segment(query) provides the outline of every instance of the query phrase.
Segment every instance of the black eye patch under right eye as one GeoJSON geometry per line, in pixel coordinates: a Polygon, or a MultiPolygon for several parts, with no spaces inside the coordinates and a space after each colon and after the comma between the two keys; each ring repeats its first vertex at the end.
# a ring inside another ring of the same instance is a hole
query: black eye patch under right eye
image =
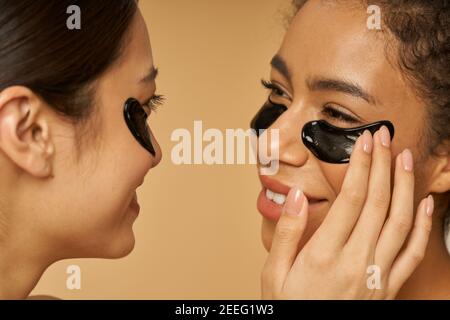
{"type": "Polygon", "coordinates": [[[259,136],[262,132],[264,130],[268,128],[287,110],[286,106],[278,104],[268,101],[262,107],[254,117],[251,122],[250,127],[256,131],[256,135],[259,136]]]}

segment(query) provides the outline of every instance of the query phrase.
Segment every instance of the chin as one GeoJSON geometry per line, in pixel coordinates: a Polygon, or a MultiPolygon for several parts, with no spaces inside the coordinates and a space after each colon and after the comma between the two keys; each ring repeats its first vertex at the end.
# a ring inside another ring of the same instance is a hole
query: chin
{"type": "Polygon", "coordinates": [[[136,215],[127,215],[120,225],[118,225],[112,230],[105,232],[106,237],[103,242],[104,251],[107,258],[112,259],[117,259],[125,257],[130,254],[133,250],[135,246],[135,235],[133,229],[133,225],[136,219],[136,215]]]}
{"type": "Polygon", "coordinates": [[[124,235],[119,235],[105,247],[104,254],[101,258],[112,259],[116,259],[123,258],[130,254],[133,250],[135,246],[135,239],[134,235],[132,231],[124,235]]]}

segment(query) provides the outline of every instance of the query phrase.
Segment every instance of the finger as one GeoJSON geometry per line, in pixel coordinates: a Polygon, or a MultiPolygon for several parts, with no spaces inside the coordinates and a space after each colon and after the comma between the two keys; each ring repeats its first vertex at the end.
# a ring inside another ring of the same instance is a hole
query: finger
{"type": "Polygon", "coordinates": [[[373,254],[380,232],[385,221],[390,202],[391,194],[391,165],[390,136],[389,131],[386,126],[382,126],[380,130],[375,133],[374,138],[374,148],[372,158],[369,181],[367,198],[359,218],[348,242],[349,248],[360,248],[362,244],[367,250],[373,254]]]}
{"type": "Polygon", "coordinates": [[[308,202],[301,189],[294,187],[289,192],[283,210],[283,212],[276,226],[271,248],[263,272],[263,282],[274,291],[277,292],[282,288],[284,281],[297,255],[298,244],[302,236],[307,224],[308,210],[308,202]]]}
{"type": "Polygon", "coordinates": [[[321,247],[326,247],[333,251],[343,247],[347,240],[361,212],[366,198],[373,143],[373,139],[370,132],[366,130],[361,137],[358,138],[351,156],[350,163],[348,168],[339,194],[330,209],[327,215],[313,236],[315,241],[320,242],[321,247]],[[333,242],[328,240],[333,238],[333,242]]]}
{"type": "Polygon", "coordinates": [[[432,227],[432,215],[434,208],[434,201],[431,195],[420,203],[411,235],[406,247],[400,254],[393,264],[389,277],[389,284],[388,284],[390,292],[397,293],[405,282],[408,279],[424,257],[430,234],[432,227]]]}
{"type": "Polygon", "coordinates": [[[413,158],[410,150],[406,149],[396,158],[395,180],[392,201],[389,216],[379,238],[378,242],[376,246],[375,260],[382,270],[389,270],[402,247],[412,227],[414,215],[414,183],[413,158]]]}

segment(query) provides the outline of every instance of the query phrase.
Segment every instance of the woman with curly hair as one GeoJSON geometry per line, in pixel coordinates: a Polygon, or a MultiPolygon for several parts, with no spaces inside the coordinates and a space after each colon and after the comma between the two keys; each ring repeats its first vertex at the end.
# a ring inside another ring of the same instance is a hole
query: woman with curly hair
{"type": "Polygon", "coordinates": [[[260,175],[263,188],[258,199],[258,208],[263,216],[262,240],[269,253],[262,275],[262,298],[316,299],[450,299],[450,256],[445,243],[448,226],[450,197],[450,1],[324,0],[295,1],[296,13],[279,50],[272,60],[271,80],[263,83],[271,91],[268,100],[252,122],[254,129],[279,129],[279,172],[271,177],[260,175]],[[379,28],[373,26],[379,17],[379,28]]]}

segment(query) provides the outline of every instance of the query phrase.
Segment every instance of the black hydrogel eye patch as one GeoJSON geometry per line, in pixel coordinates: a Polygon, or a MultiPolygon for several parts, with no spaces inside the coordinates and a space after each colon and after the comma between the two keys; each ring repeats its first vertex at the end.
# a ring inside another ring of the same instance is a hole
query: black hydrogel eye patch
{"type": "Polygon", "coordinates": [[[154,156],[156,155],[156,153],[151,140],[151,136],[147,121],[148,116],[147,114],[141,105],[137,100],[133,98],[129,98],[125,103],[124,110],[124,116],[128,127],[132,134],[135,138],[148,152],[154,156]]]}
{"type": "Polygon", "coordinates": [[[394,137],[394,127],[392,123],[388,121],[381,121],[354,128],[342,128],[336,127],[323,120],[307,122],[302,131],[302,140],[306,147],[319,159],[326,162],[337,164],[348,163],[355,144],[358,137],[363,134],[365,130],[369,130],[372,135],[382,127],[383,125],[387,127],[390,133],[391,139],[394,137]]]}
{"type": "Polygon", "coordinates": [[[271,102],[267,102],[258,112],[252,120],[250,126],[250,127],[256,131],[258,137],[264,130],[268,128],[288,109],[285,105],[275,104],[271,102]]]}

